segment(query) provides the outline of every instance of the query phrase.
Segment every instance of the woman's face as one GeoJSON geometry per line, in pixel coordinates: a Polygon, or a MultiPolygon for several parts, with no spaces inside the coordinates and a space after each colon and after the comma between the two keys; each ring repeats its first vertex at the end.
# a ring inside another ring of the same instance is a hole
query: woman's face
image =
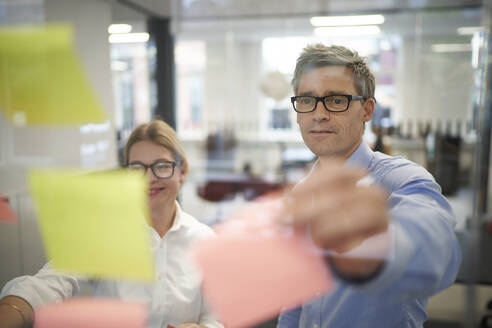
{"type": "MultiPolygon", "coordinates": [[[[176,165],[173,176],[169,178],[164,179],[156,177],[149,167],[145,174],[148,180],[149,187],[148,191],[149,205],[151,211],[166,209],[167,210],[173,210],[174,208],[180,185],[184,182],[185,176],[181,171],[180,167],[176,165]]],[[[141,164],[149,166],[158,162],[174,162],[175,160],[173,153],[165,147],[147,140],[137,142],[131,146],[129,153],[129,158],[128,165],[141,164]]]]}

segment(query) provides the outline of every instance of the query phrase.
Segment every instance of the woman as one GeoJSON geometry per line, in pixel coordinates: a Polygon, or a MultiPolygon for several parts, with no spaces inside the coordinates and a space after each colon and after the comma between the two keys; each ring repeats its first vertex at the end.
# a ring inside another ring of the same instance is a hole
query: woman
{"type": "Polygon", "coordinates": [[[136,128],[129,137],[125,150],[126,168],[143,173],[148,180],[149,213],[152,224],[150,229],[152,248],[155,258],[156,281],[153,285],[127,281],[85,280],[53,272],[47,263],[35,276],[19,277],[6,284],[1,294],[0,307],[0,328],[9,327],[25,327],[32,324],[33,316],[33,309],[43,304],[74,296],[90,287],[95,296],[115,297],[130,301],[142,301],[148,305],[150,311],[149,326],[160,327],[168,324],[181,328],[201,326],[211,328],[223,327],[214,317],[204,302],[199,280],[186,253],[187,246],[192,242],[212,235],[213,231],[182,210],[176,200],[180,187],[185,180],[188,169],[188,163],[182,146],[174,130],[164,122],[156,120],[136,128]]]}

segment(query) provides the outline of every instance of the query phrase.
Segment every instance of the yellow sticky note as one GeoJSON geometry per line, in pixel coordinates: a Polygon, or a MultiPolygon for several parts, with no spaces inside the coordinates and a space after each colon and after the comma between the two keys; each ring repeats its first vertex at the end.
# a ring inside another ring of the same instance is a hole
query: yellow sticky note
{"type": "Polygon", "coordinates": [[[141,176],[125,171],[120,171],[92,174],[77,171],[36,169],[29,172],[29,185],[36,205],[41,233],[47,254],[54,268],[68,272],[99,278],[127,278],[139,280],[150,281],[154,278],[153,258],[150,247],[149,227],[146,221],[147,211],[146,181],[141,176]]]}
{"type": "Polygon", "coordinates": [[[72,30],[69,25],[46,25],[39,27],[12,27],[0,28],[0,108],[13,125],[78,125],[90,123],[102,123],[108,119],[88,80],[74,51],[72,30]]]}

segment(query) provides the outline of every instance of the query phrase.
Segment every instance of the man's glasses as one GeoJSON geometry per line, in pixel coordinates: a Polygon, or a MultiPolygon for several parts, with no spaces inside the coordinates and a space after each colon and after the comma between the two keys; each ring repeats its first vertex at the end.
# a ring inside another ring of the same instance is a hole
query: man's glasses
{"type": "Polygon", "coordinates": [[[176,162],[166,161],[158,161],[150,165],[146,165],[139,162],[127,164],[126,168],[132,171],[138,172],[145,176],[147,169],[150,168],[154,175],[156,177],[160,179],[167,179],[172,177],[174,173],[174,170],[177,164],[176,162]]]}
{"type": "Polygon", "coordinates": [[[351,100],[361,100],[366,98],[361,96],[345,95],[330,95],[322,97],[308,96],[297,96],[291,97],[291,101],[295,111],[301,113],[306,113],[314,111],[319,101],[323,103],[325,109],[330,112],[342,112],[348,110],[351,100]]]}

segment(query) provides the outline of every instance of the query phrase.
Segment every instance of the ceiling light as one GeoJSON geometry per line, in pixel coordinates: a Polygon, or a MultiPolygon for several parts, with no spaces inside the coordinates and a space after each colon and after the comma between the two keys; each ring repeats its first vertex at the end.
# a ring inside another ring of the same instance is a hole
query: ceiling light
{"type": "Polygon", "coordinates": [[[312,17],[310,21],[312,25],[317,27],[326,26],[341,26],[364,25],[372,25],[383,24],[385,20],[384,15],[358,15],[356,16],[322,16],[312,17]]]}
{"type": "Polygon", "coordinates": [[[126,24],[111,24],[108,28],[108,33],[112,34],[119,33],[130,33],[132,30],[132,25],[126,24]]]}
{"type": "Polygon", "coordinates": [[[472,48],[471,44],[467,43],[463,43],[459,44],[433,44],[432,47],[432,51],[435,52],[441,53],[454,52],[468,52],[472,50],[472,48]]]}
{"type": "Polygon", "coordinates": [[[370,25],[372,26],[356,26],[334,27],[318,27],[314,29],[314,35],[321,37],[334,37],[353,36],[357,36],[378,35],[381,31],[378,26],[370,25]]]}
{"type": "Polygon", "coordinates": [[[466,27],[461,27],[457,28],[457,34],[460,35],[473,35],[474,33],[483,31],[483,27],[479,26],[470,26],[466,27]]]}
{"type": "Polygon", "coordinates": [[[112,43],[140,43],[147,42],[149,39],[149,34],[147,33],[126,33],[122,34],[111,34],[109,37],[109,42],[112,43]]]}

